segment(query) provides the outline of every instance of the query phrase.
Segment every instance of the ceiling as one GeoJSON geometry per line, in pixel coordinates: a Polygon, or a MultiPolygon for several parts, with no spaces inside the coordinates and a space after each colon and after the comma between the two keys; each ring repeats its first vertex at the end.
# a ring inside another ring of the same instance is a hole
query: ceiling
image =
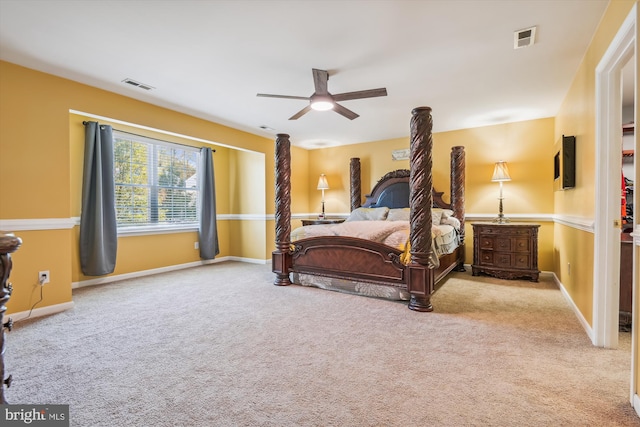
{"type": "Polygon", "coordinates": [[[434,0],[276,1],[222,0],[176,1],[132,0],[128,1],[0,0],[0,59],[73,80],[273,139],[276,133],[289,133],[293,145],[316,148],[409,136],[410,111],[416,106],[432,106],[435,132],[555,116],[609,1],[605,0],[434,0]],[[389,96],[341,102],[361,117],[351,121],[336,113],[312,111],[295,121],[287,119],[307,105],[305,100],[256,97],[257,93],[309,96],[313,93],[312,67],[329,71],[328,89],[332,94],[385,87],[389,96]],[[537,26],[535,45],[514,50],[514,31],[537,26]],[[121,82],[127,77],[155,88],[147,91],[121,82]]]}

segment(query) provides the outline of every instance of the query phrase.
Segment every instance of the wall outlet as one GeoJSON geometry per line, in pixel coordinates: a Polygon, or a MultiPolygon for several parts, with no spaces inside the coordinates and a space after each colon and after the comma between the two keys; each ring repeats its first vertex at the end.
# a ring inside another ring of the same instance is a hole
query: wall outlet
{"type": "Polygon", "coordinates": [[[42,285],[47,284],[45,283],[50,283],[50,273],[47,269],[47,271],[40,271],[38,275],[38,282],[42,285]]]}
{"type": "Polygon", "coordinates": [[[199,242],[194,242],[194,249],[197,249],[195,250],[199,249],[199,242]]]}

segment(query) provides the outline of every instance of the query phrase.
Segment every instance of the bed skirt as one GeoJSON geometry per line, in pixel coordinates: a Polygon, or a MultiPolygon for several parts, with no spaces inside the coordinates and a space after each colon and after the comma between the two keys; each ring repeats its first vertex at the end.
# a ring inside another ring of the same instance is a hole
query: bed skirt
{"type": "Polygon", "coordinates": [[[408,291],[400,288],[364,282],[341,279],[328,277],[297,273],[293,272],[291,276],[291,282],[300,285],[313,287],[345,293],[374,297],[397,301],[409,301],[411,296],[408,291]]]}

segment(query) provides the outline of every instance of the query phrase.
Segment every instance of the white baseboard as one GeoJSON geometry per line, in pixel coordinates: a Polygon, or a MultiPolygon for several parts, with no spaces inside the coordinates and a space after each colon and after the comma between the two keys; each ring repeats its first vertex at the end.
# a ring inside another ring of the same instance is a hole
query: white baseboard
{"type": "Polygon", "coordinates": [[[103,277],[75,282],[72,283],[72,289],[109,283],[135,278],[148,276],[166,272],[174,271],[210,264],[217,263],[230,260],[229,257],[223,257],[210,260],[205,260],[182,264],[175,265],[153,269],[145,270],[117,275],[103,277]]]}
{"type": "MultiPolygon", "coordinates": [[[[542,271],[540,274],[541,277],[544,276],[552,277],[553,280],[558,287],[566,301],[568,302],[586,333],[590,340],[593,342],[593,330],[580,311],[554,272],[546,271],[542,271]]],[[[466,267],[472,268],[470,264],[464,264],[465,268],[466,267]]]]}
{"type": "MultiPolygon", "coordinates": [[[[72,289],[120,281],[132,278],[142,277],[161,273],[189,268],[228,261],[234,261],[258,264],[268,264],[272,259],[267,260],[237,257],[221,257],[213,260],[207,260],[141,271],[132,273],[104,277],[77,282],[72,283],[72,289]]],[[[17,312],[3,315],[2,323],[7,322],[9,317],[15,322],[29,318],[41,317],[61,312],[73,308],[75,302],[71,301],[69,302],[47,306],[40,308],[34,308],[29,316],[29,311],[17,312]]]]}
{"type": "Polygon", "coordinates": [[[72,289],[115,282],[124,280],[152,275],[189,268],[228,261],[234,261],[258,264],[266,264],[272,261],[271,259],[267,260],[248,258],[226,256],[228,257],[222,257],[211,260],[205,260],[182,264],[146,270],[123,274],[103,277],[75,282],[72,283],[72,289]]]}
{"type": "Polygon", "coordinates": [[[10,317],[14,322],[17,322],[29,318],[33,318],[42,317],[58,313],[65,311],[74,307],[74,301],[68,302],[47,306],[40,308],[34,308],[29,314],[29,311],[25,311],[8,314],[4,314],[2,322],[4,323],[7,322],[10,317]]]}
{"type": "Polygon", "coordinates": [[[640,397],[637,395],[639,394],[634,394],[633,399],[633,405],[632,405],[638,416],[640,417],[640,397]]]}
{"type": "Polygon", "coordinates": [[[558,278],[555,273],[552,273],[553,278],[555,283],[556,283],[565,299],[570,305],[575,314],[590,340],[593,342],[593,330],[591,326],[586,320],[576,305],[563,285],[558,278]]]}
{"type": "Polygon", "coordinates": [[[226,260],[231,261],[235,261],[248,263],[257,264],[265,264],[263,265],[269,264],[273,261],[272,260],[271,258],[263,260],[262,259],[258,259],[239,257],[226,257],[226,260]]]}

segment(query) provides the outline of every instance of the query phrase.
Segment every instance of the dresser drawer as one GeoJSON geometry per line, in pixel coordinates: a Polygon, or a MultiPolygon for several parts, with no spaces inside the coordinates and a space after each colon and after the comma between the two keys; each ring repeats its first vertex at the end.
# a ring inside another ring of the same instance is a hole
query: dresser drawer
{"type": "Polygon", "coordinates": [[[494,256],[494,265],[497,267],[505,267],[507,268],[512,267],[513,263],[513,259],[512,254],[508,253],[500,252],[496,252],[494,256]]]}
{"type": "Polygon", "coordinates": [[[518,253],[513,255],[513,260],[512,264],[514,268],[532,269],[531,261],[532,257],[528,254],[522,253],[518,253]]]}
{"type": "Polygon", "coordinates": [[[480,251],[480,261],[479,265],[486,266],[501,267],[510,268],[529,269],[532,267],[531,263],[532,257],[527,253],[514,253],[491,251],[480,251]]]}
{"type": "Polygon", "coordinates": [[[479,253],[479,263],[483,265],[488,265],[486,266],[494,265],[494,258],[495,252],[491,251],[481,250],[479,253]]]}
{"type": "Polygon", "coordinates": [[[514,236],[531,236],[533,232],[530,228],[523,228],[519,226],[513,226],[507,225],[503,226],[497,225],[495,226],[491,226],[483,227],[479,234],[483,235],[487,235],[514,236]]]}
{"type": "Polygon", "coordinates": [[[531,242],[530,238],[517,237],[519,238],[509,237],[505,238],[496,236],[492,237],[484,236],[479,239],[480,250],[493,250],[509,252],[513,251],[520,252],[531,252],[531,242]]]}
{"type": "Polygon", "coordinates": [[[531,252],[532,248],[531,242],[530,238],[515,238],[514,241],[513,250],[517,252],[531,252]]]}
{"type": "Polygon", "coordinates": [[[497,237],[495,237],[495,250],[503,251],[507,251],[508,252],[512,250],[512,243],[513,243],[511,238],[497,237]]]}
{"type": "Polygon", "coordinates": [[[481,250],[492,250],[496,249],[495,245],[496,247],[495,237],[482,236],[478,239],[478,243],[481,250]]]}

